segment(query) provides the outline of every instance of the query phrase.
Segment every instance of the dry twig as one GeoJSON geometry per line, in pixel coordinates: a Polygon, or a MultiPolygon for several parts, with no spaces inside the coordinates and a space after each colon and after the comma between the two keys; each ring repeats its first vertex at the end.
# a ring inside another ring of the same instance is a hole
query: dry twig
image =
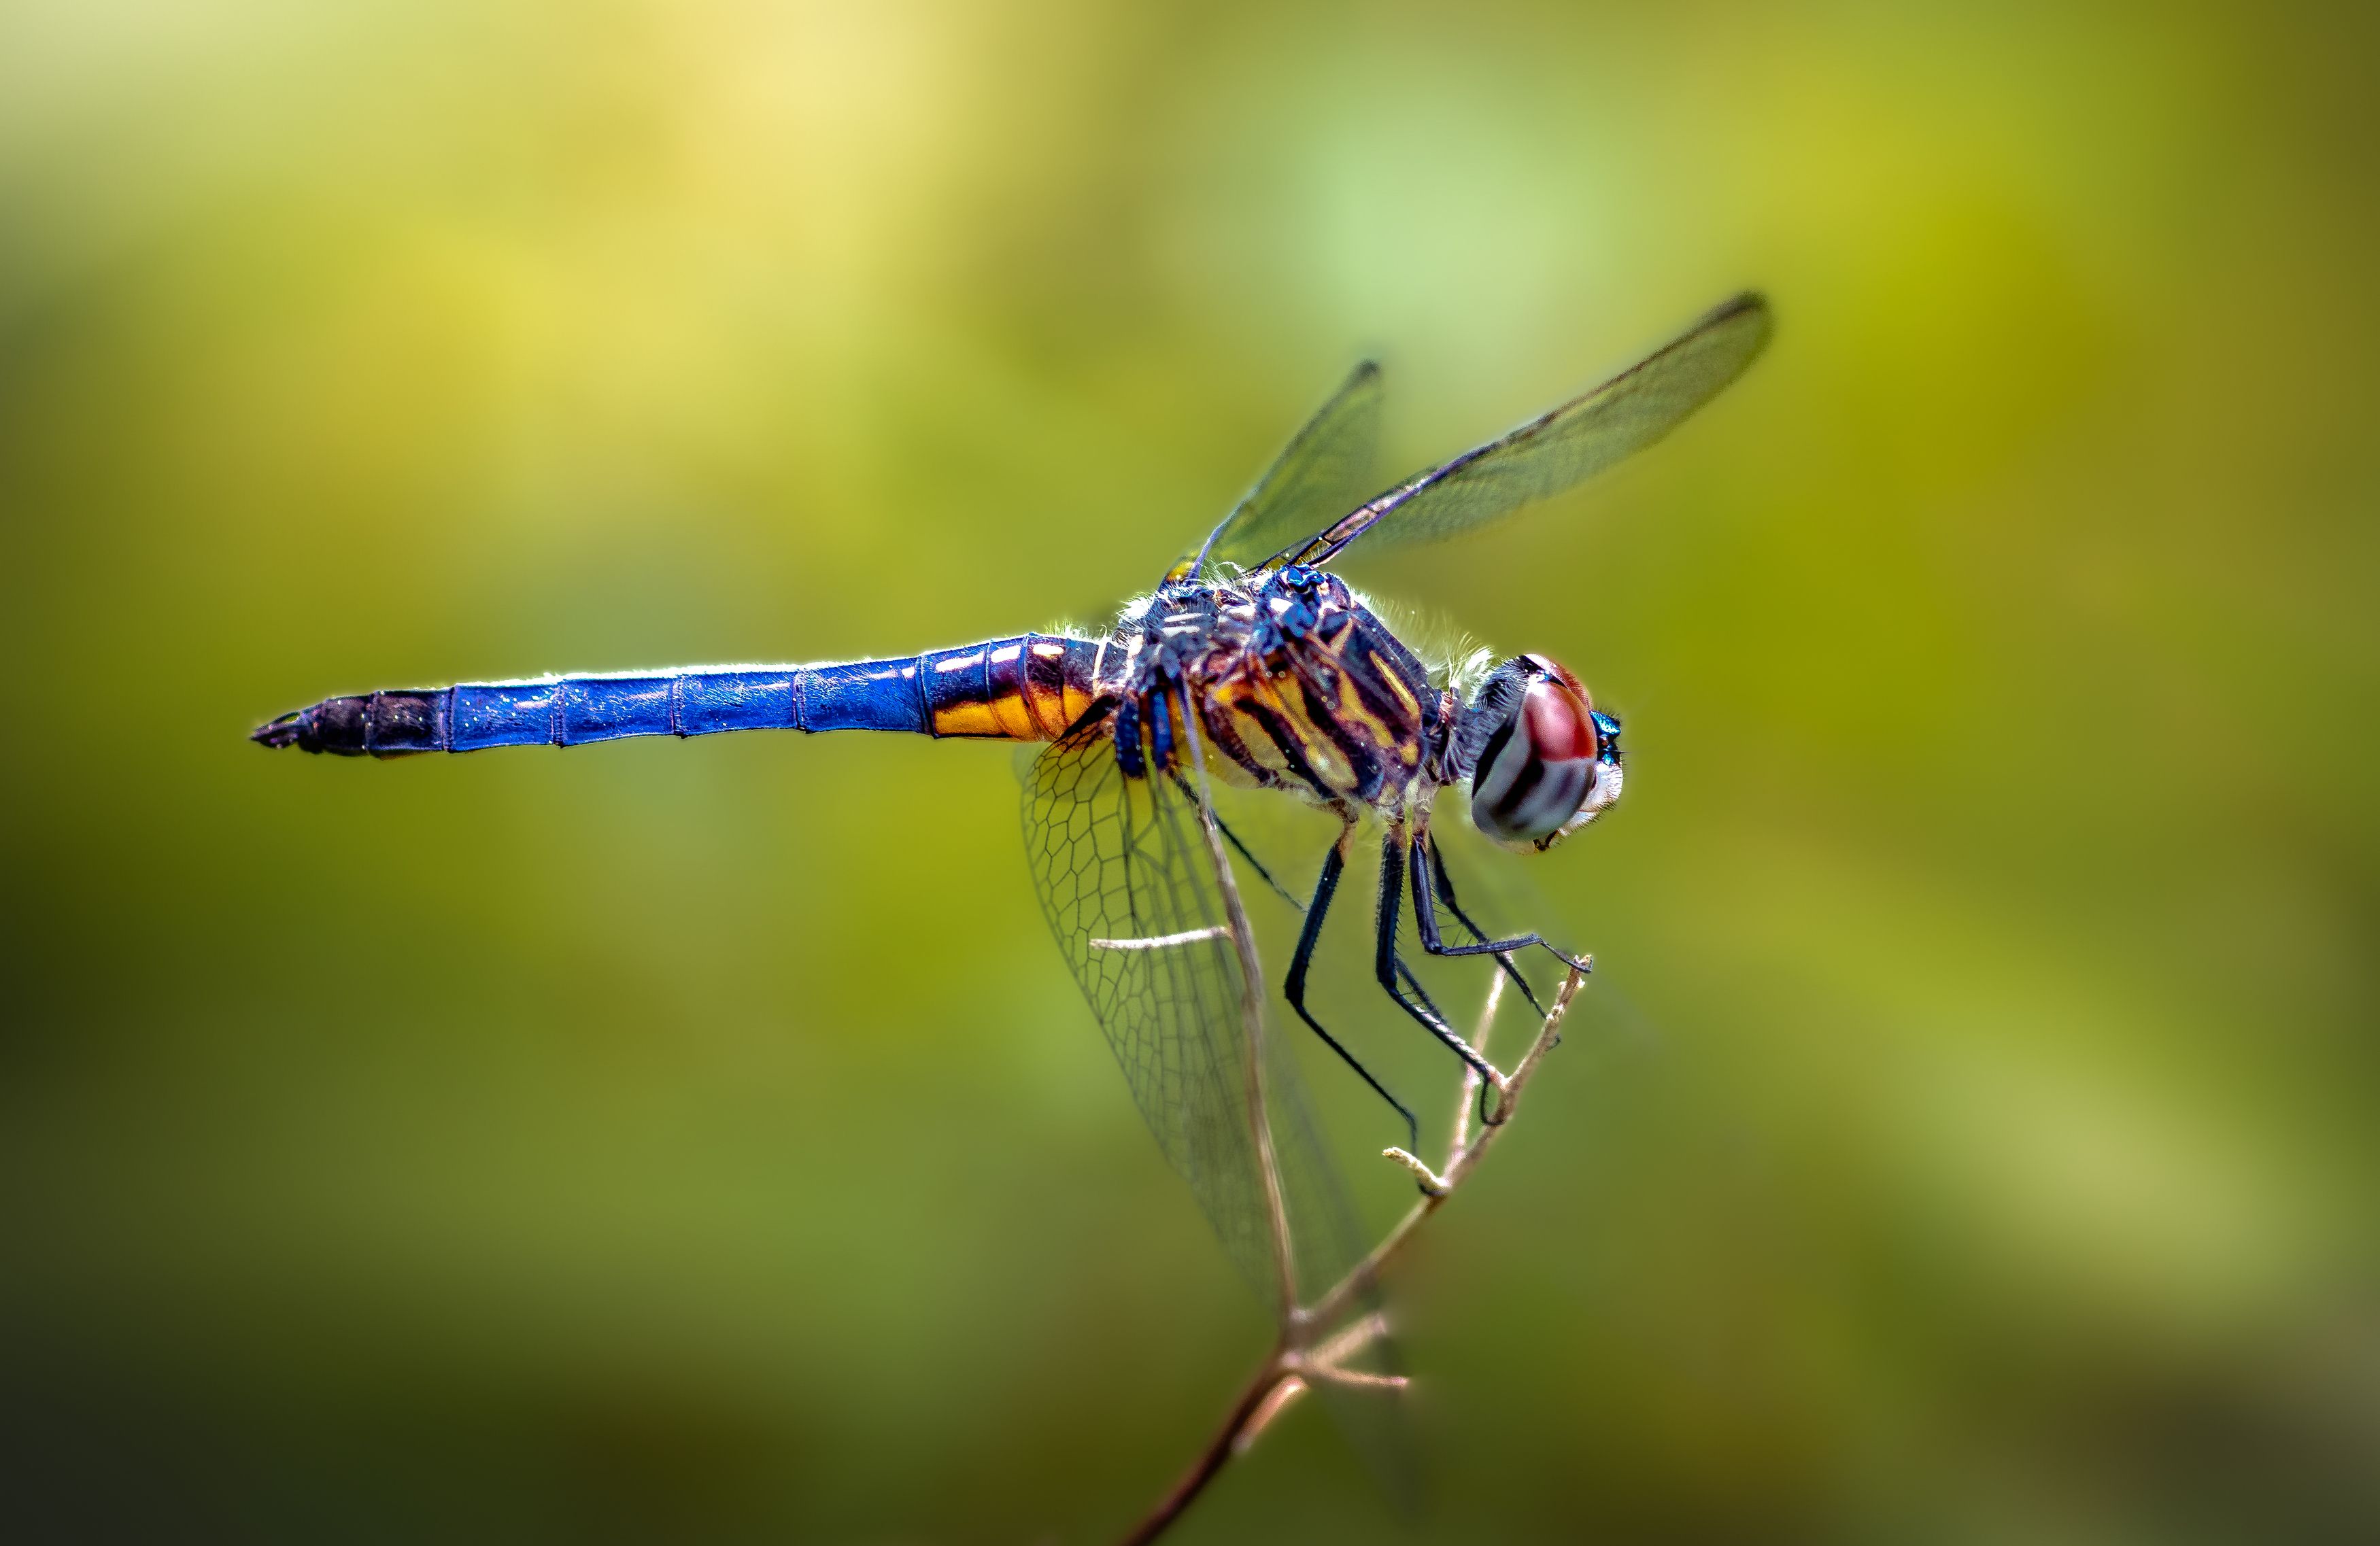
{"type": "MultiPolygon", "coordinates": [[[[1234,1456],[1245,1451],[1271,1420],[1314,1382],[1402,1383],[1400,1377],[1368,1374],[1342,1367],[1341,1362],[1386,1329],[1378,1314],[1363,1316],[1319,1342],[1311,1340],[1353,1308],[1424,1222],[1449,1200],[1506,1126],[1546,1053],[1560,1043],[1560,1026],[1586,975],[1575,968],[1568,972],[1534,1042],[1512,1073],[1497,1082],[1495,1106],[1475,1131],[1472,1113],[1481,1095],[1481,1076],[1466,1068],[1453,1119],[1447,1161],[1441,1172],[1402,1147],[1383,1151],[1383,1155],[1412,1172],[1424,1194],[1354,1268],[1308,1306],[1290,1305],[1279,1342],[1240,1393],[1220,1427],[1176,1484],[1124,1538],[1127,1546],[1153,1541],[1175,1522],[1234,1456]]],[[[1255,964],[1244,914],[1208,811],[1206,820],[1233,928],[1242,945],[1244,972],[1255,981],[1255,964]]],[[[1492,977],[1474,1046],[1484,1055],[1505,981],[1501,972],[1492,977]]],[[[1254,1020],[1257,1007],[1244,1004],[1244,1014],[1254,1020]]],[[[1264,1034],[1259,1023],[1251,1027],[1252,1038],[1264,1034]]],[[[1265,1164],[1272,1164],[1269,1144],[1264,1147],[1265,1164]]]]}

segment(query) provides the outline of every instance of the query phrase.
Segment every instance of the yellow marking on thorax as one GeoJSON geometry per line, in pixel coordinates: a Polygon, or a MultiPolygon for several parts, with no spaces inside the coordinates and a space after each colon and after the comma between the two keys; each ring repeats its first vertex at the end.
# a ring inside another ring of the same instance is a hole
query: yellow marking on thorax
{"type": "Polygon", "coordinates": [[[1324,784],[1336,792],[1352,793],[1357,785],[1356,773],[1334,740],[1316,722],[1307,708],[1303,692],[1281,692],[1271,680],[1263,680],[1256,692],[1277,715],[1308,767],[1324,784]]]}
{"type": "MultiPolygon", "coordinates": [[[[1363,699],[1351,677],[1342,675],[1338,685],[1339,710],[1343,720],[1358,724],[1367,731],[1376,745],[1394,755],[1398,761],[1408,767],[1418,765],[1420,753],[1418,733],[1400,733],[1396,727],[1378,713],[1363,699]]],[[[1410,705],[1411,694],[1390,677],[1401,698],[1410,705]]]]}

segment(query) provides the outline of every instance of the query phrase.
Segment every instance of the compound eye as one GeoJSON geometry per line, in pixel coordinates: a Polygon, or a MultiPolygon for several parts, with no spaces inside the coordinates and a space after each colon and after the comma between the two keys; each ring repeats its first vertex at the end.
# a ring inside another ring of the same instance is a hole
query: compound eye
{"type": "Polygon", "coordinates": [[[1598,777],[1599,735],[1593,709],[1571,682],[1547,675],[1530,682],[1510,719],[1485,744],[1474,778],[1472,809],[1475,823],[1492,839],[1510,843],[1541,843],[1561,831],[1594,792],[1598,777]]]}
{"type": "Polygon", "coordinates": [[[1581,695],[1568,685],[1553,681],[1538,681],[1524,694],[1522,711],[1532,745],[1538,755],[1548,761],[1594,760],[1598,751],[1598,731],[1594,712],[1582,700],[1581,695]]]}

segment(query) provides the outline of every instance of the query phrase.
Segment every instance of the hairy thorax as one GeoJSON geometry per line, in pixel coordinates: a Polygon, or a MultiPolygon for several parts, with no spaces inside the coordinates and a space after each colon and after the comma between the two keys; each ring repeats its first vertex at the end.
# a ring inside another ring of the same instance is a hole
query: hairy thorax
{"type": "Polygon", "coordinates": [[[1210,750],[1209,767],[1233,781],[1283,789],[1322,804],[1362,804],[1387,811],[1403,804],[1444,733],[1447,700],[1419,661],[1334,574],[1294,566],[1245,585],[1172,586],[1125,616],[1103,654],[1099,687],[1117,701],[1118,753],[1129,772],[1136,764],[1161,771],[1187,764],[1181,716],[1192,705],[1210,750]]]}

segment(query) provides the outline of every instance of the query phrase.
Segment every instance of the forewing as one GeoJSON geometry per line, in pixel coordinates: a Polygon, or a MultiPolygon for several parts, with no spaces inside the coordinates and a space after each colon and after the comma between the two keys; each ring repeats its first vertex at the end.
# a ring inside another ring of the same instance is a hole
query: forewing
{"type": "Polygon", "coordinates": [[[1380,419],[1381,374],[1376,362],[1362,362],[1287,446],[1259,481],[1208,537],[1202,558],[1187,558],[1169,578],[1186,579],[1206,563],[1228,562],[1248,569],[1346,513],[1376,487],[1373,480],[1380,419]]]}
{"type": "Polygon", "coordinates": [[[1607,382],[1488,442],[1391,489],[1333,523],[1293,551],[1276,554],[1286,562],[1323,563],[1361,536],[1376,542],[1436,539],[1469,530],[1508,514],[1526,503],[1559,493],[1657,441],[1736,379],[1764,347],[1772,331],[1771,314],[1763,296],[1747,292],[1717,308],[1673,341],[1607,382]]]}

